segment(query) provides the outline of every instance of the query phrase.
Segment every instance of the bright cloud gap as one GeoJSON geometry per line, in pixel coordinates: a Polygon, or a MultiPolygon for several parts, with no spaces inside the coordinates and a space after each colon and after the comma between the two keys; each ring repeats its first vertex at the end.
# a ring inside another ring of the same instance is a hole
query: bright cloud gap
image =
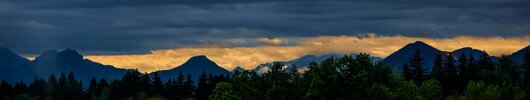
{"type": "Polygon", "coordinates": [[[269,45],[250,47],[193,47],[172,49],[154,50],[150,54],[130,55],[90,55],[85,58],[108,65],[112,65],[119,68],[137,69],[143,72],[151,72],[159,70],[165,70],[173,68],[180,65],[193,56],[200,55],[205,55],[218,64],[226,69],[230,70],[238,66],[248,69],[252,69],[260,64],[275,61],[285,61],[292,60],[305,55],[317,55],[333,53],[347,54],[364,52],[376,56],[385,57],[401,48],[405,45],[417,41],[423,41],[443,51],[450,51],[465,47],[470,47],[485,51],[492,55],[510,54],[530,44],[530,36],[518,37],[482,37],[464,36],[449,38],[433,38],[409,37],[397,35],[393,36],[378,36],[375,34],[368,34],[364,36],[321,36],[301,39],[297,38],[296,41],[290,41],[289,38],[257,38],[256,41],[260,41],[269,45]],[[283,46],[277,45],[286,41],[297,42],[296,45],[283,46]]]}

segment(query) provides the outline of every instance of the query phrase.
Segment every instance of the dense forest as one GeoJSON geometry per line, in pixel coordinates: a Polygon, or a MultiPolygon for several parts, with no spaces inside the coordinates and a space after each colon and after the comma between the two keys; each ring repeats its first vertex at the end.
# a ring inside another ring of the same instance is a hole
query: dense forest
{"type": "Polygon", "coordinates": [[[130,71],[119,80],[94,79],[89,83],[83,83],[75,79],[74,73],[65,74],[63,73],[58,76],[52,75],[45,79],[36,79],[28,84],[23,82],[11,83],[3,80],[0,84],[0,99],[13,100],[163,100],[167,99],[172,100],[189,99],[206,100],[210,99],[217,100],[283,100],[288,99],[292,100],[307,99],[327,100],[382,99],[402,99],[407,100],[414,99],[440,99],[461,100],[476,99],[480,100],[487,99],[523,99],[530,98],[530,73],[530,51],[525,53],[523,65],[513,62],[508,55],[501,55],[498,61],[492,61],[487,54],[480,55],[480,59],[474,59],[473,56],[457,55],[442,56],[442,54],[437,55],[432,71],[423,67],[424,59],[420,55],[421,51],[416,50],[413,58],[403,58],[410,60],[404,64],[401,73],[394,72],[394,68],[383,63],[373,63],[368,54],[361,53],[355,57],[346,56],[338,58],[330,58],[318,63],[313,63],[309,65],[310,70],[303,72],[297,70],[283,71],[281,63],[275,63],[268,73],[260,75],[252,71],[236,72],[232,74],[220,75],[214,75],[207,73],[202,73],[197,83],[193,82],[191,76],[179,74],[177,79],[162,80],[157,73],[149,74],[143,74],[136,71],[130,71]]]}

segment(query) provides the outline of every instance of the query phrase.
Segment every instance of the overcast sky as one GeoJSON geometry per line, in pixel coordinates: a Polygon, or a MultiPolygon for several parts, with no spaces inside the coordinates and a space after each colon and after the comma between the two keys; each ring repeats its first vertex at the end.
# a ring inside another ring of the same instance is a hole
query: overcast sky
{"type": "MultiPolygon", "coordinates": [[[[530,34],[530,0],[377,0],[237,0],[0,0],[0,46],[4,46],[24,55],[36,55],[45,50],[72,48],[78,50],[87,55],[116,54],[141,54],[148,53],[153,50],[208,46],[245,47],[252,47],[271,44],[263,39],[282,38],[292,39],[323,36],[338,36],[342,35],[355,36],[362,34],[373,33],[380,35],[401,35],[409,37],[448,38],[462,36],[495,37],[517,37],[530,34]]],[[[297,45],[287,43],[281,45],[297,45]]]]}

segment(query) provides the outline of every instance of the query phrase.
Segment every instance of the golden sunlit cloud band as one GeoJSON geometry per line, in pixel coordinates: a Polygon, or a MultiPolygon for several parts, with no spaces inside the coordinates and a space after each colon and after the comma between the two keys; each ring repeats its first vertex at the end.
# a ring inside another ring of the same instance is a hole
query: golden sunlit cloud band
{"type": "Polygon", "coordinates": [[[226,69],[230,70],[238,66],[248,69],[252,69],[260,64],[275,61],[284,61],[291,60],[306,55],[318,55],[332,53],[348,54],[353,53],[358,53],[362,52],[381,57],[385,57],[401,48],[405,45],[417,41],[423,41],[443,51],[452,51],[464,47],[470,47],[481,50],[485,50],[492,55],[510,54],[529,45],[530,43],[530,36],[505,38],[506,37],[479,37],[465,36],[450,38],[433,38],[407,37],[398,35],[394,36],[378,36],[375,34],[369,34],[365,36],[322,36],[297,40],[297,45],[283,46],[276,45],[290,40],[287,38],[276,38],[272,39],[264,38],[255,39],[271,45],[252,47],[195,47],[171,49],[159,50],[153,50],[150,54],[132,55],[92,55],[86,56],[87,59],[121,68],[137,69],[143,72],[153,72],[153,71],[170,69],[180,65],[192,56],[201,55],[206,55],[206,56],[226,69]]]}

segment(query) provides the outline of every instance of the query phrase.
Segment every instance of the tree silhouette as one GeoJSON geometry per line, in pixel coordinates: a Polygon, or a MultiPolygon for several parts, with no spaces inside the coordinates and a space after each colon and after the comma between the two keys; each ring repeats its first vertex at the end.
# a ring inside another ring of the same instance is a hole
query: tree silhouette
{"type": "Polygon", "coordinates": [[[418,49],[416,49],[416,50],[411,58],[410,58],[408,63],[409,63],[411,70],[412,75],[412,79],[416,84],[420,84],[425,80],[427,79],[426,73],[427,73],[425,68],[423,67],[424,59],[425,58],[421,57],[421,51],[418,49]]]}
{"type": "Polygon", "coordinates": [[[436,79],[439,80],[440,80],[442,75],[444,74],[443,71],[443,60],[441,54],[437,54],[434,60],[434,65],[431,72],[431,77],[436,79]]]}

